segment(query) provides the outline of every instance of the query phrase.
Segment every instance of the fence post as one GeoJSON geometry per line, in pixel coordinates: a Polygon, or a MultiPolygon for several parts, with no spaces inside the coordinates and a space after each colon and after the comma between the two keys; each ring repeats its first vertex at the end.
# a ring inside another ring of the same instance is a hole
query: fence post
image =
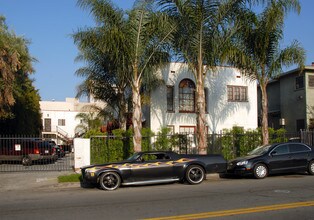
{"type": "Polygon", "coordinates": [[[80,167],[88,165],[90,165],[90,159],[91,161],[90,155],[91,157],[90,150],[90,139],[79,138],[75,138],[74,141],[74,167],[76,172],[79,172],[80,168],[80,167]]]}

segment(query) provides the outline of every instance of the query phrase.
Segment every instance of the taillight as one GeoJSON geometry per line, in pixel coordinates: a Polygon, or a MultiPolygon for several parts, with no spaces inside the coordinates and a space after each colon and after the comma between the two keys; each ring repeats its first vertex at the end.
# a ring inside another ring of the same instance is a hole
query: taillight
{"type": "Polygon", "coordinates": [[[39,149],[34,149],[34,154],[40,154],[39,149]]]}

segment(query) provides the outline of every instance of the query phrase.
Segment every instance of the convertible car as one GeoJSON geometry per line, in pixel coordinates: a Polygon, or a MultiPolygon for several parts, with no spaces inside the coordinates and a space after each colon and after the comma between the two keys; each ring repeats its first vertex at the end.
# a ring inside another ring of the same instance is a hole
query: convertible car
{"type": "Polygon", "coordinates": [[[206,177],[206,173],[221,173],[226,171],[227,164],[224,158],[220,155],[186,155],[169,152],[159,151],[157,152],[140,152],[136,153],[125,161],[117,163],[113,163],[98,165],[86,166],[81,168],[83,181],[90,183],[99,184],[100,187],[105,190],[115,190],[121,185],[142,185],[173,182],[178,181],[186,181],[190,184],[200,184],[206,177]]]}
{"type": "Polygon", "coordinates": [[[247,156],[243,157],[237,158],[228,162],[227,173],[230,173],[240,175],[254,175],[256,179],[261,179],[266,177],[270,174],[276,174],[290,172],[307,172],[311,175],[314,175],[314,150],[311,146],[301,143],[289,142],[287,143],[280,143],[262,146],[258,147],[249,153],[247,156]]]}

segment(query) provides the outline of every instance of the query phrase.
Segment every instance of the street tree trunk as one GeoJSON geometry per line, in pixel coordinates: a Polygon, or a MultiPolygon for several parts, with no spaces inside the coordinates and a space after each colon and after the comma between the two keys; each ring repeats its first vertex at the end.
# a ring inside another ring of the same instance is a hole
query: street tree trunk
{"type": "Polygon", "coordinates": [[[260,85],[262,96],[262,137],[263,145],[265,145],[269,143],[269,139],[268,124],[268,104],[267,89],[266,91],[267,84],[265,83],[260,85]]]}
{"type": "MultiPolygon", "coordinates": [[[[206,128],[205,107],[205,102],[204,85],[204,81],[203,77],[204,73],[204,69],[202,59],[202,46],[201,44],[202,40],[200,40],[200,44],[198,62],[197,70],[196,75],[197,86],[196,87],[196,99],[197,129],[197,138],[198,144],[199,154],[207,154],[207,142],[206,128]]],[[[200,38],[202,37],[201,35],[200,38]]]]}
{"type": "Polygon", "coordinates": [[[134,150],[135,152],[139,152],[141,151],[142,133],[141,135],[142,125],[142,118],[141,103],[140,88],[138,80],[134,80],[133,82],[132,89],[133,94],[132,97],[133,110],[133,114],[132,118],[134,135],[133,136],[134,150]]]}
{"type": "Polygon", "coordinates": [[[199,79],[198,77],[197,85],[196,89],[197,89],[196,93],[197,107],[197,137],[199,150],[199,154],[207,154],[207,136],[206,127],[205,108],[205,104],[204,100],[205,100],[204,88],[202,79],[202,75],[199,79]]]}

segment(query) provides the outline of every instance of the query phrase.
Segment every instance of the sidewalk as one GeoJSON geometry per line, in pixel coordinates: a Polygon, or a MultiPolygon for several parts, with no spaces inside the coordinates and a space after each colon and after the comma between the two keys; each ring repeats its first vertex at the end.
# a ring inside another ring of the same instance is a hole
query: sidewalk
{"type": "Polygon", "coordinates": [[[23,190],[37,190],[42,188],[55,187],[67,187],[71,186],[71,187],[75,186],[80,187],[80,183],[58,183],[58,176],[66,175],[75,173],[72,171],[50,171],[44,172],[20,172],[4,173],[0,173],[0,179],[1,177],[0,186],[0,192],[8,191],[23,190]]]}

